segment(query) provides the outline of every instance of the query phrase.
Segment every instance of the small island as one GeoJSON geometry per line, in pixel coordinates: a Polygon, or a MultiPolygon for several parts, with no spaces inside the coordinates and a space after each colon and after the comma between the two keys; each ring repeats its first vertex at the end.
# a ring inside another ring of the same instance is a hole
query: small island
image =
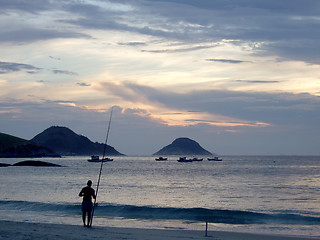
{"type": "Polygon", "coordinates": [[[45,167],[61,167],[61,165],[55,164],[48,162],[41,161],[29,160],[25,160],[27,161],[22,161],[14,164],[11,166],[28,166],[45,167]]]}
{"type": "Polygon", "coordinates": [[[0,167],[7,167],[12,165],[10,164],[4,163],[0,163],[0,167]]]}
{"type": "Polygon", "coordinates": [[[193,140],[185,137],[181,137],[183,138],[178,138],[176,139],[170,144],[162,148],[162,149],[152,155],[160,156],[163,155],[213,155],[212,153],[206,150],[200,146],[200,144],[193,140]]]}

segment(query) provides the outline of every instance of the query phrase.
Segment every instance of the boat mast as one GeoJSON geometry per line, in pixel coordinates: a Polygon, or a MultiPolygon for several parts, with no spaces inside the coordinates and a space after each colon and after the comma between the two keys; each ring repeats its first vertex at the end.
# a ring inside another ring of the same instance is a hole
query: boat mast
{"type": "Polygon", "coordinates": [[[100,168],[98,180],[97,184],[96,195],[96,199],[94,201],[92,213],[90,224],[90,228],[92,225],[94,215],[94,212],[98,195],[98,193],[100,182],[101,176],[103,165],[103,160],[105,156],[107,145],[108,138],[111,124],[112,115],[113,111],[113,107],[112,106],[111,111],[109,121],[107,132],[106,139],[105,141],[103,154],[101,163],[100,168]]]}

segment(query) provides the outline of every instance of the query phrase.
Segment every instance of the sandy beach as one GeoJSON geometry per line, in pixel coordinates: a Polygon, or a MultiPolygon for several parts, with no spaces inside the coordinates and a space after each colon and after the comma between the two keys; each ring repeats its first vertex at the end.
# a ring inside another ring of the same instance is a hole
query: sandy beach
{"type": "Polygon", "coordinates": [[[77,240],[94,239],[118,239],[145,240],[150,239],[154,240],[167,239],[173,240],[186,239],[203,239],[226,240],[265,240],[269,239],[276,240],[295,240],[320,239],[318,238],[312,238],[293,236],[265,235],[253,234],[245,233],[225,232],[209,231],[207,238],[204,231],[174,230],[145,229],[127,228],[101,227],[84,228],[82,225],[70,225],[22,222],[0,221],[0,239],[9,239],[22,240],[31,239],[35,240],[42,239],[57,239],[68,240],[73,239],[77,240]]]}

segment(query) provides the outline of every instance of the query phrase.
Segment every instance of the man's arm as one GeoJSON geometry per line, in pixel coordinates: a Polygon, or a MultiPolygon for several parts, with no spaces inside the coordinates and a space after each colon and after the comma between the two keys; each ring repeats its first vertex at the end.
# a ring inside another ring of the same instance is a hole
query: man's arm
{"type": "Polygon", "coordinates": [[[79,197],[82,197],[84,195],[83,190],[84,189],[82,189],[79,194],[79,197]]]}

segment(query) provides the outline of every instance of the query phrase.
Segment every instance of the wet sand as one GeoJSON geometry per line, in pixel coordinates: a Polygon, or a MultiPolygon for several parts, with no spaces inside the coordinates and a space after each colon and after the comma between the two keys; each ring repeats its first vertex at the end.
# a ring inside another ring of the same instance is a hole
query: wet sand
{"type": "Polygon", "coordinates": [[[199,239],[216,240],[295,240],[320,239],[318,238],[313,238],[294,236],[270,235],[243,233],[215,231],[209,231],[207,238],[204,231],[178,230],[141,229],[135,228],[96,227],[88,228],[78,225],[49,224],[45,223],[16,222],[8,221],[0,221],[0,239],[12,239],[19,240],[34,239],[32,240],[55,239],[69,240],[71,239],[82,240],[93,239],[97,240],[102,239],[111,239],[144,240],[158,240],[162,239],[171,240],[192,239],[195,240],[199,239]]]}

